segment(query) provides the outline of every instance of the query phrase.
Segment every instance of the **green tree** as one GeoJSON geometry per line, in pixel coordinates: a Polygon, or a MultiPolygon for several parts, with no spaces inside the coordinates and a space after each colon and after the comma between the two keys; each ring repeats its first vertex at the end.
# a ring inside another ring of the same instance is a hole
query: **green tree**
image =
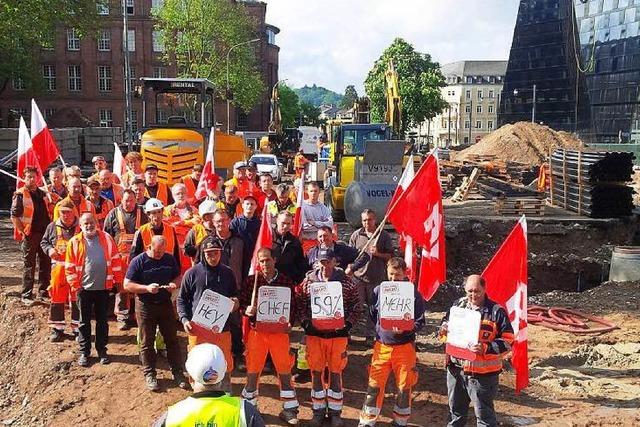
{"type": "Polygon", "coordinates": [[[345,92],[341,102],[340,105],[341,108],[352,108],[355,102],[358,98],[358,94],[354,86],[355,85],[348,85],[345,90],[345,92]]]}
{"type": "MultiPolygon", "coordinates": [[[[155,28],[161,32],[161,38],[165,48],[164,61],[176,64],[178,76],[186,78],[206,78],[214,83],[220,97],[226,98],[227,55],[231,47],[258,37],[256,25],[242,4],[230,1],[212,0],[165,0],[162,6],[152,11],[156,21],[155,28]]],[[[245,111],[251,110],[260,100],[264,92],[265,88],[256,58],[256,42],[234,47],[229,56],[229,80],[234,103],[245,111]]]]}
{"type": "Polygon", "coordinates": [[[399,78],[399,89],[402,106],[402,117],[401,130],[403,134],[409,126],[417,125],[425,120],[433,118],[448,105],[442,97],[440,88],[446,85],[438,63],[433,61],[430,55],[417,52],[412,45],[401,38],[396,38],[390,46],[385,50],[369,72],[365,81],[365,89],[368,96],[371,100],[371,111],[372,121],[384,121],[386,107],[385,74],[390,59],[392,59],[399,78]]]}
{"type": "Polygon", "coordinates": [[[299,125],[306,126],[318,126],[319,122],[320,108],[313,105],[309,103],[300,102],[299,107],[301,119],[302,123],[299,125]]]}
{"type": "Polygon", "coordinates": [[[21,78],[24,82],[27,93],[35,95],[43,88],[42,70],[40,66],[40,60],[44,48],[53,48],[56,31],[61,31],[67,28],[74,28],[80,36],[90,35],[97,27],[97,5],[108,0],[0,0],[0,93],[2,93],[12,78],[21,78]]]}
{"type": "Polygon", "coordinates": [[[300,113],[299,100],[298,96],[294,90],[288,86],[282,83],[278,84],[279,94],[279,99],[282,124],[282,128],[287,128],[296,127],[297,121],[300,113]]]}

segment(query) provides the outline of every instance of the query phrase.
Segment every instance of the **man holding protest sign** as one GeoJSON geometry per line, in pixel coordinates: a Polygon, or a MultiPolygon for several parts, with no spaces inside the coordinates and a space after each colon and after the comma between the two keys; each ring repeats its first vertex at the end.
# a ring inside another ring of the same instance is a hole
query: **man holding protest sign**
{"type": "MultiPolygon", "coordinates": [[[[205,239],[201,245],[203,256],[203,262],[198,263],[185,273],[177,300],[177,309],[179,317],[188,335],[190,349],[201,343],[210,343],[219,346],[224,353],[227,364],[228,373],[233,370],[233,359],[231,351],[231,340],[229,314],[238,310],[239,306],[237,295],[237,288],[234,275],[230,268],[220,263],[222,248],[219,242],[211,236],[205,239]]],[[[230,377],[226,381],[227,391],[231,388],[230,377]]]]}
{"type": "Polygon", "coordinates": [[[283,403],[283,410],[279,417],[288,424],[293,425],[298,423],[297,415],[299,406],[291,380],[291,371],[295,357],[290,350],[289,332],[293,323],[293,297],[296,285],[293,281],[275,268],[275,261],[271,249],[263,247],[257,251],[257,262],[261,270],[254,275],[248,276],[243,287],[240,302],[245,314],[249,318],[251,326],[246,345],[247,382],[241,396],[253,404],[257,404],[259,377],[265,365],[267,354],[271,356],[279,380],[280,390],[280,398],[283,403]]]}
{"type": "Polygon", "coordinates": [[[508,316],[504,308],[487,297],[485,279],[478,275],[470,275],[465,282],[466,296],[456,301],[451,309],[444,317],[439,334],[447,339],[447,383],[450,414],[448,426],[459,427],[466,425],[469,403],[473,402],[474,410],[479,425],[496,426],[497,422],[493,401],[497,392],[503,357],[510,351],[514,338],[513,329],[508,316]],[[473,337],[462,339],[467,336],[469,331],[473,331],[473,337]]]}
{"type": "Polygon", "coordinates": [[[181,354],[178,342],[171,298],[171,292],[179,287],[174,282],[180,274],[180,269],[174,257],[166,251],[166,240],[164,236],[156,235],[151,238],[151,243],[146,251],[131,260],[124,283],[124,289],[128,292],[137,294],[135,310],[140,334],[140,356],[147,387],[151,392],[160,390],[156,377],[156,365],[157,353],[154,347],[157,328],[161,331],[166,347],[167,357],[176,385],[186,389],[188,385],[181,369],[181,354]]]}
{"type": "Polygon", "coordinates": [[[360,416],[360,426],[375,426],[383,404],[386,383],[391,372],[393,372],[397,389],[396,400],[393,412],[393,426],[406,426],[411,413],[412,387],[417,383],[418,377],[416,366],[417,359],[415,345],[416,332],[425,325],[425,302],[415,286],[407,278],[407,266],[403,258],[393,257],[387,263],[387,272],[388,282],[383,282],[374,289],[368,315],[376,326],[376,339],[369,371],[369,377],[366,397],[360,416]]]}
{"type": "Polygon", "coordinates": [[[309,424],[313,427],[321,426],[326,416],[330,417],[332,427],[338,427],[344,425],[341,416],[343,401],[342,373],[347,363],[347,348],[349,331],[362,312],[357,288],[340,268],[336,268],[336,257],[331,249],[323,249],[318,254],[319,267],[308,273],[302,284],[297,288],[295,301],[299,318],[305,332],[307,361],[312,375],[312,400],[313,418],[309,424]],[[329,369],[329,386],[324,384],[323,375],[325,368],[329,369]]]}

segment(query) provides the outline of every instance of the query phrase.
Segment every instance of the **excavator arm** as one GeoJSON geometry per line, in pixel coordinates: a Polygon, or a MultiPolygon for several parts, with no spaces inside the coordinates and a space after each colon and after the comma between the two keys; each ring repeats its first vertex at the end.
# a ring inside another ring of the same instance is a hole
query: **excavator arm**
{"type": "Polygon", "coordinates": [[[385,83],[386,99],[387,103],[386,108],[385,122],[391,127],[394,137],[399,137],[401,128],[401,99],[399,89],[399,79],[392,60],[389,60],[387,71],[385,73],[385,83]]]}

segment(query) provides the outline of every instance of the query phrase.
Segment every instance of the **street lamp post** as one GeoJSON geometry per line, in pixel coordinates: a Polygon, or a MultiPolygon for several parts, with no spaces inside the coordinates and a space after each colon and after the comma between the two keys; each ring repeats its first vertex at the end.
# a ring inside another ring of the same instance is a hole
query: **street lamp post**
{"type": "Polygon", "coordinates": [[[261,41],[260,37],[252,40],[245,41],[234,45],[229,48],[227,52],[226,61],[226,90],[227,124],[227,133],[230,134],[230,102],[229,95],[230,91],[229,72],[229,63],[230,55],[231,51],[237,47],[247,44],[249,44],[261,41]]]}
{"type": "MultiPolygon", "coordinates": [[[[532,110],[531,123],[535,123],[536,110],[537,96],[537,85],[533,83],[533,89],[532,87],[533,95],[533,101],[532,110]]],[[[518,89],[514,89],[513,93],[515,97],[516,96],[517,96],[519,92],[518,89]]]]}

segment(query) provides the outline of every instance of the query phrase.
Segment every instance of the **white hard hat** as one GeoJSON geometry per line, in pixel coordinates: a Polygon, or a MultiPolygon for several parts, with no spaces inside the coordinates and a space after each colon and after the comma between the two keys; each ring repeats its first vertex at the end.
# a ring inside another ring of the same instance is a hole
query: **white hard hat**
{"type": "Polygon", "coordinates": [[[216,210],[217,209],[216,202],[213,200],[207,199],[202,202],[199,207],[199,213],[200,217],[202,217],[207,214],[213,214],[216,210]]]}
{"type": "Polygon", "coordinates": [[[162,201],[156,198],[150,198],[145,204],[145,213],[148,213],[153,211],[160,210],[164,208],[162,201]]]}
{"type": "Polygon", "coordinates": [[[246,168],[247,166],[246,162],[242,161],[238,161],[234,163],[234,169],[246,168]]]}
{"type": "Polygon", "coordinates": [[[218,346],[208,343],[198,344],[189,351],[185,366],[188,373],[193,380],[198,383],[203,385],[212,384],[216,384],[223,380],[227,369],[227,365],[223,351],[218,346]]]}

